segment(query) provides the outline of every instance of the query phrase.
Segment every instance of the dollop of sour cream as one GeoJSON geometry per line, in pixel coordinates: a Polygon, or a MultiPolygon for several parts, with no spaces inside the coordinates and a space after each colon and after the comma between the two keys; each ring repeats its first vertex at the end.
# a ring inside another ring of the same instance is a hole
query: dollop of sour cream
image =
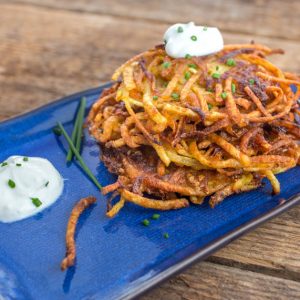
{"type": "Polygon", "coordinates": [[[223,38],[220,32],[217,28],[213,27],[196,26],[194,22],[190,22],[186,24],[180,24],[182,23],[175,24],[168,28],[164,35],[165,49],[168,55],[174,58],[183,58],[188,55],[193,56],[202,56],[212,54],[217,52],[223,49],[224,45],[223,38]]]}
{"type": "Polygon", "coordinates": [[[63,179],[51,162],[46,159],[37,157],[11,156],[0,164],[0,222],[12,222],[24,219],[41,211],[55,202],[62,192],[64,184],[63,179]]]}

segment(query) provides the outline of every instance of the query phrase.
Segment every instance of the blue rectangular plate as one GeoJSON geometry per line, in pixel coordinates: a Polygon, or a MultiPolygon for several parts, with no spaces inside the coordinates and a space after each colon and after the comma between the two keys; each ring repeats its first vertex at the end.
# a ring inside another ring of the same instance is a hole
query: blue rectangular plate
{"type": "MultiPolygon", "coordinates": [[[[295,168],[278,176],[282,186],[282,193],[277,196],[271,196],[269,185],[254,191],[229,197],[213,210],[206,204],[176,211],[162,212],[159,220],[152,220],[149,227],[141,226],[141,221],[146,218],[150,219],[154,211],[141,208],[129,203],[114,219],[109,219],[105,216],[106,200],[75,163],[67,165],[65,159],[67,146],[63,138],[54,135],[51,130],[57,121],[62,121],[70,134],[76,109],[80,99],[85,96],[88,102],[88,110],[105,86],[102,87],[76,94],[0,124],[0,162],[11,155],[41,156],[50,160],[65,178],[65,186],[63,194],[55,204],[38,215],[19,222],[8,224],[0,223],[0,294],[6,299],[73,299],[129,299],[139,295],[153,286],[196,261],[203,259],[241,235],[300,202],[300,198],[297,194],[300,190],[300,168],[295,168]],[[89,195],[95,195],[98,199],[97,205],[87,210],[80,219],[76,237],[77,241],[77,264],[66,272],[60,272],[60,263],[65,253],[65,231],[69,215],[73,206],[79,199],[89,195]],[[169,239],[162,237],[167,231],[169,239]],[[289,199],[284,204],[281,198],[289,199]]],[[[113,182],[116,178],[109,173],[99,160],[99,147],[86,131],[82,155],[87,164],[103,185],[113,182]]]]}

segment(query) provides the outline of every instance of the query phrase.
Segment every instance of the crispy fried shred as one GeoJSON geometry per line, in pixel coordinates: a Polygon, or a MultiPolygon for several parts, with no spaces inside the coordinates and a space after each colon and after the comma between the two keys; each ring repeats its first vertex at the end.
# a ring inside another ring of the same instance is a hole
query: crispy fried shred
{"type": "Polygon", "coordinates": [[[187,207],[191,203],[198,205],[202,203],[206,197],[210,197],[209,202],[212,208],[230,195],[254,189],[260,186],[263,178],[267,178],[272,184],[274,193],[280,193],[280,185],[275,175],[297,165],[299,159],[300,115],[298,100],[300,85],[299,75],[284,72],[266,59],[268,55],[284,53],[279,49],[273,50],[263,45],[251,43],[242,45],[226,45],[222,51],[209,56],[174,59],[168,56],[162,46],[150,50],[136,56],[125,63],[114,73],[113,78],[119,82],[104,92],[92,107],[88,120],[90,132],[100,144],[102,149],[102,158],[109,171],[118,175],[118,179],[115,183],[103,188],[103,194],[113,193],[112,199],[119,194],[121,198],[117,203],[109,206],[107,216],[114,217],[127,202],[148,208],[167,210],[187,207]],[[294,93],[289,84],[297,85],[299,90],[294,93]],[[227,65],[228,59],[234,60],[235,64],[227,65]],[[220,76],[213,76],[216,72],[220,76]]]}
{"type": "Polygon", "coordinates": [[[96,202],[96,198],[91,196],[82,199],[78,202],[76,204],[72,210],[68,223],[67,227],[66,236],[66,257],[62,260],[61,265],[61,270],[63,271],[70,267],[74,265],[76,256],[75,235],[76,228],[78,220],[83,211],[91,205],[95,203],[96,202]]]}

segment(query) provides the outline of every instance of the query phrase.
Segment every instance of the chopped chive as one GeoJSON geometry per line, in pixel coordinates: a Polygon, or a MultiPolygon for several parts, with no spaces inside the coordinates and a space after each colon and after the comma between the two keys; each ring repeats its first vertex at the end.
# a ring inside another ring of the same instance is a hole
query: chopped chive
{"type": "Polygon", "coordinates": [[[29,159],[28,157],[23,157],[23,161],[27,162],[29,159]]]}
{"type": "Polygon", "coordinates": [[[219,66],[217,64],[216,68],[217,72],[219,70],[219,66]]]}
{"type": "Polygon", "coordinates": [[[13,180],[9,179],[8,182],[9,187],[11,188],[15,188],[16,186],[15,182],[13,180]]]}
{"type": "Polygon", "coordinates": [[[54,126],[52,130],[54,133],[55,134],[58,136],[60,136],[62,134],[60,129],[56,126],[55,127],[54,126]]]}
{"type": "Polygon", "coordinates": [[[171,63],[167,61],[162,64],[163,68],[169,68],[171,64],[171,63]]]}
{"type": "Polygon", "coordinates": [[[226,92],[222,92],[221,94],[221,98],[224,99],[228,98],[227,97],[227,93],[226,92]]]}
{"type": "Polygon", "coordinates": [[[187,80],[191,77],[191,73],[190,72],[186,72],[184,78],[185,76],[186,81],[187,80]]]}
{"type": "Polygon", "coordinates": [[[188,67],[195,69],[197,69],[197,65],[195,64],[188,64],[188,67]]]}
{"type": "Polygon", "coordinates": [[[194,35],[192,35],[191,38],[192,41],[197,41],[197,37],[194,35]]]}
{"type": "Polygon", "coordinates": [[[208,103],[207,106],[208,104],[208,109],[211,110],[212,108],[212,104],[208,103]]]}
{"type": "Polygon", "coordinates": [[[153,98],[153,100],[158,100],[158,96],[156,95],[154,95],[153,98]]]}
{"type": "Polygon", "coordinates": [[[82,168],[95,185],[100,189],[102,189],[102,188],[101,184],[97,181],[96,177],[95,177],[87,166],[84,162],[80,154],[75,147],[70,137],[65,130],[63,126],[59,121],[58,123],[57,123],[62,132],[63,135],[66,139],[71,149],[76,157],[82,168]]]}
{"type": "Polygon", "coordinates": [[[186,54],[185,57],[186,59],[190,59],[192,56],[190,54],[186,54]]]}
{"type": "Polygon", "coordinates": [[[153,220],[156,220],[160,218],[160,214],[153,214],[152,217],[153,220]]]}
{"type": "Polygon", "coordinates": [[[255,83],[255,80],[251,78],[250,80],[249,78],[249,84],[252,85],[255,83]]]}
{"type": "Polygon", "coordinates": [[[177,29],[178,34],[179,33],[182,33],[184,31],[182,26],[179,26],[177,29]]]}
{"type": "Polygon", "coordinates": [[[49,181],[48,180],[45,184],[45,188],[46,187],[49,185],[49,181]]]}
{"type": "Polygon", "coordinates": [[[210,88],[207,88],[208,93],[209,92],[213,92],[213,89],[209,87],[210,88]]]}
{"type": "Polygon", "coordinates": [[[166,240],[167,239],[169,238],[169,234],[168,233],[164,233],[163,236],[166,240]]]}
{"type": "Polygon", "coordinates": [[[148,219],[144,219],[142,222],[143,225],[145,226],[149,226],[150,225],[150,221],[148,219]]]}
{"type": "Polygon", "coordinates": [[[76,145],[76,149],[80,154],[81,149],[81,145],[83,136],[83,128],[84,116],[86,104],[86,99],[84,96],[81,101],[81,107],[79,121],[77,131],[77,137],[75,147],[76,145]]]}
{"type": "MultiPolygon", "coordinates": [[[[71,137],[73,143],[77,146],[77,142],[78,138],[78,131],[82,133],[82,124],[80,128],[80,126],[78,126],[84,122],[80,119],[82,118],[83,120],[83,116],[85,107],[85,100],[83,97],[80,102],[78,111],[76,116],[72,134],[71,137]],[[81,131],[80,129],[81,127],[81,131]]],[[[71,148],[69,148],[66,159],[68,162],[72,160],[73,156],[73,154],[71,148]]],[[[76,147],[77,151],[79,149],[76,147]]],[[[81,141],[81,136],[80,139],[81,141]]]]}
{"type": "Polygon", "coordinates": [[[163,87],[167,87],[168,86],[168,82],[164,82],[163,85],[163,87]]]}
{"type": "Polygon", "coordinates": [[[17,163],[16,166],[21,167],[22,165],[23,164],[17,163]]]}
{"type": "Polygon", "coordinates": [[[214,79],[219,79],[221,75],[218,73],[213,73],[212,76],[214,79]]]}
{"type": "Polygon", "coordinates": [[[232,94],[233,93],[237,92],[236,91],[236,86],[233,82],[231,85],[232,94]]]}
{"type": "Polygon", "coordinates": [[[37,207],[38,207],[42,205],[42,203],[39,198],[31,198],[33,204],[37,207]]]}
{"type": "Polygon", "coordinates": [[[227,58],[226,65],[231,66],[235,66],[236,64],[235,60],[231,58],[229,58],[228,60],[227,58]]]}
{"type": "Polygon", "coordinates": [[[9,164],[7,162],[3,162],[1,165],[1,167],[7,166],[9,164]]]}
{"type": "Polygon", "coordinates": [[[172,93],[171,96],[174,100],[178,100],[179,98],[179,94],[176,93],[172,93]]]}

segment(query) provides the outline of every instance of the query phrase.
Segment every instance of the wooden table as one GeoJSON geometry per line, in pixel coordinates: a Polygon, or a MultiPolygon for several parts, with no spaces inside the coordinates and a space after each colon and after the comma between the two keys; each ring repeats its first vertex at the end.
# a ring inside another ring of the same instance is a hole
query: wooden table
{"type": "MultiPolygon", "coordinates": [[[[264,0],[251,1],[233,0],[229,1],[215,0],[198,1],[194,0],[168,1],[155,0],[149,1],[125,0],[106,1],[92,0],[0,0],[0,120],[10,117],[69,94],[96,86],[109,80],[114,69],[128,58],[139,52],[161,42],[164,31],[171,24],[180,21],[184,22],[192,20],[199,24],[205,24],[218,27],[222,30],[226,43],[248,42],[254,40],[272,47],[286,49],[286,55],[274,57],[273,61],[286,70],[300,73],[300,1],[264,0]]],[[[296,207],[288,212],[231,244],[205,261],[197,264],[148,293],[142,299],[300,299],[300,207],[296,207]]]]}

